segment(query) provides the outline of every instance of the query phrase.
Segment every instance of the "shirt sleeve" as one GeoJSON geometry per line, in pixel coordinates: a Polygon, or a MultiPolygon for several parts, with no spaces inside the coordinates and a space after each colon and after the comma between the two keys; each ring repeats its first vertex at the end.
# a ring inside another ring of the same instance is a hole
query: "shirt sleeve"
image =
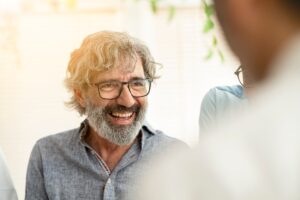
{"type": "Polygon", "coordinates": [[[17,194],[12,182],[8,168],[5,161],[4,156],[2,153],[1,148],[0,151],[0,199],[3,200],[17,200],[17,194]]]}
{"type": "Polygon", "coordinates": [[[214,88],[212,89],[211,89],[207,92],[202,101],[201,106],[199,120],[199,134],[203,134],[202,133],[207,131],[215,121],[216,119],[216,89],[214,88]]]}
{"type": "Polygon", "coordinates": [[[26,187],[25,200],[48,200],[48,198],[45,187],[43,172],[42,156],[41,155],[39,144],[37,143],[34,147],[31,153],[29,162],[27,170],[26,181],[26,187]]]}

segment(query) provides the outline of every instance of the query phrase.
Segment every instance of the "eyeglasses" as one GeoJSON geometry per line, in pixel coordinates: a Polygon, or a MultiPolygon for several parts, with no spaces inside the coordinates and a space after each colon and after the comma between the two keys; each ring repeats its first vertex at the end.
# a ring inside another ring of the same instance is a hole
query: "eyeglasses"
{"type": "Polygon", "coordinates": [[[97,86],[99,95],[102,99],[110,100],[117,99],[121,94],[123,90],[123,85],[127,85],[130,92],[133,97],[143,97],[148,95],[150,91],[151,87],[152,80],[150,79],[134,79],[127,82],[115,81],[117,80],[102,82],[95,84],[97,86]]]}
{"type": "Polygon", "coordinates": [[[243,73],[242,66],[239,66],[235,72],[234,73],[237,77],[241,85],[244,86],[243,75],[242,71],[243,73]]]}

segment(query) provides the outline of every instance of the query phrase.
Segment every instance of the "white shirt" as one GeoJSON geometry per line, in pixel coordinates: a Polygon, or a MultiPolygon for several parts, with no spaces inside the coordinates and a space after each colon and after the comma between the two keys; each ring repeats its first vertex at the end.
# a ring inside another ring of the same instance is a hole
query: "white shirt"
{"type": "Polygon", "coordinates": [[[15,200],[19,199],[17,197],[16,191],[14,187],[10,176],[9,171],[6,164],[3,153],[2,152],[0,148],[0,200],[15,200]]]}
{"type": "Polygon", "coordinates": [[[199,147],[190,152],[186,152],[178,159],[174,159],[158,166],[155,175],[151,174],[146,186],[142,191],[143,199],[148,200],[152,199],[161,200],[188,200],[192,199],[211,200],[300,200],[300,55],[300,35],[294,39],[274,62],[273,71],[268,80],[262,85],[249,106],[247,112],[241,115],[240,120],[233,119],[231,125],[220,126],[215,134],[208,135],[200,141],[199,147]]]}

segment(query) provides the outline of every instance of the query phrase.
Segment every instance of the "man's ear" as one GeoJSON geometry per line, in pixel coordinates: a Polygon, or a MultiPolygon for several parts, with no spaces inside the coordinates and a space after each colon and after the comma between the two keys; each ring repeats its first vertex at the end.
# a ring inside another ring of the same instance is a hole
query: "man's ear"
{"type": "Polygon", "coordinates": [[[75,97],[78,102],[81,106],[85,108],[86,106],[86,102],[85,97],[81,90],[79,89],[74,89],[74,91],[75,97]]]}

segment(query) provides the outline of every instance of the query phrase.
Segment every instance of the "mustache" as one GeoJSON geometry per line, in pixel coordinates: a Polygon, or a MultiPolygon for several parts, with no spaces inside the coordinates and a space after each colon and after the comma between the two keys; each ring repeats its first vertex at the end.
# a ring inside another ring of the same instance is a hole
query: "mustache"
{"type": "Polygon", "coordinates": [[[117,112],[138,112],[140,110],[140,106],[136,104],[132,105],[134,106],[128,107],[120,105],[117,105],[107,106],[104,108],[104,112],[110,114],[108,113],[117,112]]]}

